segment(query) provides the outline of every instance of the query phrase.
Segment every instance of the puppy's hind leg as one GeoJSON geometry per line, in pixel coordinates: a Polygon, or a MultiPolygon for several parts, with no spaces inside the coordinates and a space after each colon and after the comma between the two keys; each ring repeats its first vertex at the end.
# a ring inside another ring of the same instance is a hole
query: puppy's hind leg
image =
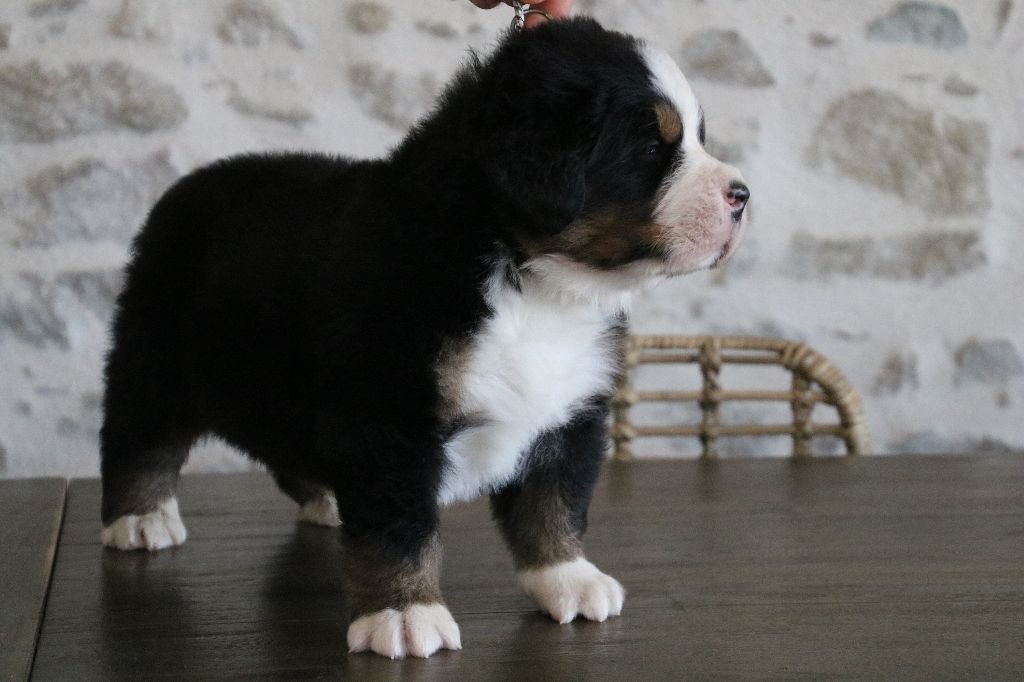
{"type": "Polygon", "coordinates": [[[280,489],[299,504],[298,521],[330,527],[337,527],[341,525],[337,503],[333,492],[326,487],[300,477],[277,471],[272,471],[272,475],[280,489]]]}
{"type": "Polygon", "coordinates": [[[103,439],[103,494],[101,539],[104,545],[121,550],[146,549],[152,551],[182,544],[188,535],[181,519],[175,492],[179,471],[188,455],[190,443],[174,439],[125,447],[108,434],[110,430],[105,428],[103,439]]]}
{"type": "Polygon", "coordinates": [[[154,366],[152,360],[138,354],[128,355],[126,347],[115,347],[108,362],[104,422],[100,433],[102,486],[103,490],[101,539],[104,545],[121,550],[145,549],[153,551],[181,544],[186,540],[186,531],[181,519],[175,494],[179,472],[199,431],[186,425],[183,415],[182,391],[165,365],[154,366]]]}

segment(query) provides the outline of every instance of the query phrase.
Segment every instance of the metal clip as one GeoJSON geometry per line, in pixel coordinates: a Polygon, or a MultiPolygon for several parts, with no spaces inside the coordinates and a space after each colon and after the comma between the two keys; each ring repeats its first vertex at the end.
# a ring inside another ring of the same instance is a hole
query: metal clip
{"type": "Polygon", "coordinates": [[[543,16],[546,20],[550,21],[554,18],[545,11],[537,9],[531,9],[529,3],[525,4],[517,0],[512,0],[512,5],[515,13],[510,28],[514,31],[518,32],[523,30],[525,26],[526,17],[532,14],[543,16]]]}

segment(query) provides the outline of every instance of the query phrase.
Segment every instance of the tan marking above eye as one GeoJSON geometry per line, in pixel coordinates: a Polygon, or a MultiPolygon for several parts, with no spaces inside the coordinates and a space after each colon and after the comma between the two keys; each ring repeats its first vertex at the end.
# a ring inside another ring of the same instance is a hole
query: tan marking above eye
{"type": "Polygon", "coordinates": [[[673,144],[677,143],[681,140],[683,132],[683,127],[680,115],[672,105],[666,102],[660,102],[655,105],[654,109],[661,139],[666,143],[673,144]]]}

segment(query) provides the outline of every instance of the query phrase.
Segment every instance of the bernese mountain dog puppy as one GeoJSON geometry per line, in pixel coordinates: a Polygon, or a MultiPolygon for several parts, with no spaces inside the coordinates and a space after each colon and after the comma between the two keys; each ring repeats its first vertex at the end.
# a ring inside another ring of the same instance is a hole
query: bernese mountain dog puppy
{"type": "Polygon", "coordinates": [[[487,60],[471,59],[448,87],[437,105],[385,159],[357,160],[310,154],[247,155],[214,163],[179,180],[156,204],[137,238],[117,307],[106,371],[105,415],[101,433],[103,544],[122,550],[160,550],[186,539],[174,492],[180,469],[196,439],[214,433],[264,464],[307,521],[340,526],[351,623],[347,645],[394,658],[460,648],[460,634],[440,591],[439,508],[486,493],[526,594],[557,621],[603,620],[622,611],[624,589],[585,558],[582,542],[591,492],[607,450],[607,417],[630,294],[652,282],[721,264],[737,250],[749,193],[738,171],[705,152],[703,114],[685,78],[667,53],[585,18],[552,22],[505,38],[487,60]]]}

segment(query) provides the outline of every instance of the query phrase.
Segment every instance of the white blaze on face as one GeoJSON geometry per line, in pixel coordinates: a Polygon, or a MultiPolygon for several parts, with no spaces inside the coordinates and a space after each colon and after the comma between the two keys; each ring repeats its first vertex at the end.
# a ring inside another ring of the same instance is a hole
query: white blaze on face
{"type": "Polygon", "coordinates": [[[731,182],[743,180],[738,170],[714,158],[707,153],[699,139],[701,113],[699,105],[685,77],[670,56],[661,49],[644,44],[643,55],[649,70],[653,87],[673,105],[681,117],[683,125],[682,147],[683,161],[666,182],[664,193],[655,211],[655,221],[665,228],[664,237],[669,255],[669,274],[680,274],[709,267],[725,260],[734,253],[742,238],[746,217],[737,222],[732,219],[732,209],[724,198],[731,182]]]}

